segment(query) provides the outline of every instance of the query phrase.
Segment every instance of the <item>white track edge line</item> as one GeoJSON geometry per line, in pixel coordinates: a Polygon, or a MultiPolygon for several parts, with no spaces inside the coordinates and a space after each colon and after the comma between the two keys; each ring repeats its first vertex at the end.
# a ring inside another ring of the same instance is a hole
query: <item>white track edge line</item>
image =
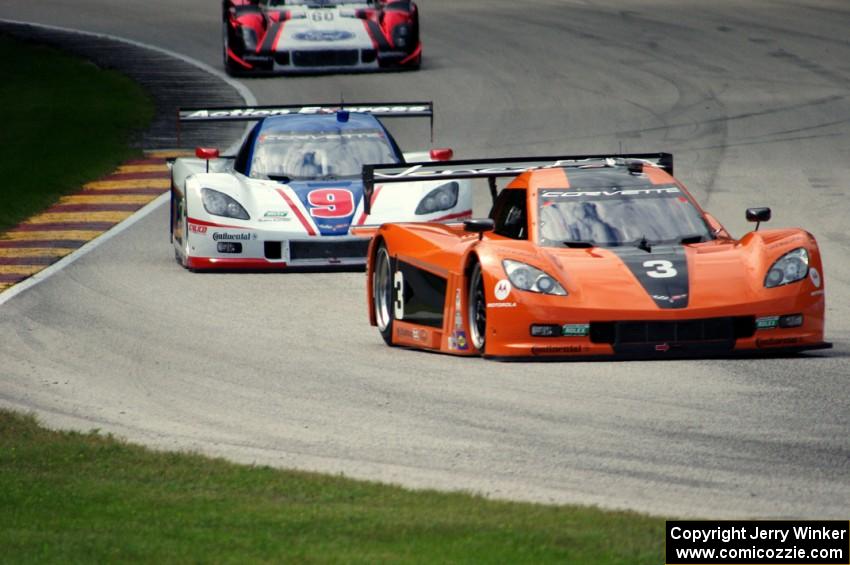
{"type": "MultiPolygon", "coordinates": [[[[170,197],[169,193],[164,193],[124,220],[55,263],[0,293],[0,307],[19,294],[42,282],[130,227],[148,215],[170,197]]],[[[0,18],[0,22],[16,25],[23,25],[106,39],[154,51],[185,62],[218,78],[234,88],[249,106],[257,104],[257,100],[251,91],[240,82],[229,77],[224,73],[206,64],[182,54],[166,49],[136,41],[107,34],[85,31],[31,22],[5,19],[0,18]]],[[[227,149],[225,154],[236,152],[242,140],[238,140],[227,149]]]]}

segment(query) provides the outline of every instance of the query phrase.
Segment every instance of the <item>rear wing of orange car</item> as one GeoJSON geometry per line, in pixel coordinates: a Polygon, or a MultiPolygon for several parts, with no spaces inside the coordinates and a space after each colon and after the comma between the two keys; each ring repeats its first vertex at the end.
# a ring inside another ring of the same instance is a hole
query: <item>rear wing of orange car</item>
{"type": "Polygon", "coordinates": [[[497,178],[515,177],[529,170],[570,167],[574,168],[623,165],[646,162],[663,169],[671,175],[673,174],[673,154],[660,152],[635,154],[521,157],[490,159],[484,159],[381,165],[364,165],[362,175],[364,186],[364,202],[366,214],[370,213],[372,197],[376,184],[427,181],[458,180],[484,178],[488,179],[491,196],[495,200],[497,190],[496,183],[497,178]]]}
{"type": "Polygon", "coordinates": [[[298,105],[249,106],[235,107],[183,108],[178,109],[178,140],[180,123],[215,122],[258,121],[268,117],[288,115],[324,115],[342,112],[371,114],[379,118],[430,118],[431,140],[434,136],[434,102],[371,102],[369,103],[341,103],[298,105]]]}

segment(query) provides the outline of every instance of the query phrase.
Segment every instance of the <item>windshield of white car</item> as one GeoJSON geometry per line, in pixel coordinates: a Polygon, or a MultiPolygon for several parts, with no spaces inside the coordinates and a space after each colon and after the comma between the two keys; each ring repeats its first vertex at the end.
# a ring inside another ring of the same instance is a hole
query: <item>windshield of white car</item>
{"type": "Polygon", "coordinates": [[[377,129],[347,130],[333,131],[278,131],[260,134],[256,141],[249,176],[255,178],[287,178],[291,180],[328,180],[348,178],[360,178],[364,164],[392,164],[401,162],[383,131],[377,129]]]}
{"type": "Polygon", "coordinates": [[[608,247],[631,245],[642,249],[659,244],[697,243],[713,239],[710,229],[699,210],[677,185],[647,185],[625,189],[617,187],[584,189],[577,187],[566,189],[543,189],[539,191],[540,244],[547,246],[587,247],[591,246],[608,247]]]}

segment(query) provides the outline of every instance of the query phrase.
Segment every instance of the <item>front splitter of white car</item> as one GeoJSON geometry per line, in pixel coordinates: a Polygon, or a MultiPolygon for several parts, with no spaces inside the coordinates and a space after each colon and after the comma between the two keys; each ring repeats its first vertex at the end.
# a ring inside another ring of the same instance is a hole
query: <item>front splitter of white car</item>
{"type": "Polygon", "coordinates": [[[339,236],[305,237],[301,234],[269,229],[238,228],[234,226],[223,227],[198,220],[189,220],[186,247],[178,247],[178,255],[185,266],[193,270],[281,269],[289,267],[354,266],[364,266],[370,238],[351,235],[339,236]]]}

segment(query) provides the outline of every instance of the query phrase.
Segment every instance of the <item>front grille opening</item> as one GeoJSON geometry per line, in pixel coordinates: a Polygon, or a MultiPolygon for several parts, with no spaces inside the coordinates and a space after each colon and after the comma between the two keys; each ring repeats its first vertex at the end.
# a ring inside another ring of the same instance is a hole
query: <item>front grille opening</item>
{"type": "Polygon", "coordinates": [[[368,249],[369,239],[358,240],[332,241],[294,241],[290,242],[290,252],[291,260],[326,259],[361,258],[365,258],[368,249]]]}
{"type": "Polygon", "coordinates": [[[264,244],[264,249],[265,259],[276,260],[282,259],[282,242],[266,241],[264,244]]]}
{"type": "Polygon", "coordinates": [[[590,338],[592,343],[622,344],[700,342],[733,341],[740,338],[751,337],[755,332],[755,316],[729,317],[674,321],[633,321],[611,322],[590,322],[590,338]]]}
{"type": "Polygon", "coordinates": [[[360,50],[353,50],[319,51],[292,51],[292,63],[298,67],[324,67],[347,66],[353,66],[358,64],[360,56],[360,50]]]}

